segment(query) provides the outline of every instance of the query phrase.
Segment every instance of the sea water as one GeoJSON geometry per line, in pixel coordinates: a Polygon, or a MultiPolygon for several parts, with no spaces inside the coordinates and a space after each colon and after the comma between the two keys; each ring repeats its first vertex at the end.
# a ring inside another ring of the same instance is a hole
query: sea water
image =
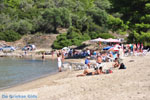
{"type": "Polygon", "coordinates": [[[44,76],[58,72],[57,71],[57,61],[55,60],[46,60],[42,61],[44,60],[32,59],[27,59],[23,58],[25,59],[15,58],[0,58],[0,89],[6,88],[12,86],[26,82],[36,79],[37,79],[44,76]]]}

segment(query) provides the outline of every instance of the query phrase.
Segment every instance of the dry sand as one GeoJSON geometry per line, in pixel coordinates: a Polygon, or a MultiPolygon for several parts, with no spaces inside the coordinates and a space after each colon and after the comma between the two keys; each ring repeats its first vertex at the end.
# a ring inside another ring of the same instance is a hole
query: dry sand
{"type": "Polygon", "coordinates": [[[150,55],[146,56],[130,57],[126,57],[123,61],[127,68],[126,70],[121,70],[115,69],[112,74],[95,75],[93,76],[76,77],[76,75],[81,73],[84,71],[70,71],[64,72],[54,75],[39,79],[19,86],[8,89],[2,91],[0,92],[13,91],[25,92],[23,91],[32,92],[36,92],[38,95],[38,100],[150,100],[150,55]]]}

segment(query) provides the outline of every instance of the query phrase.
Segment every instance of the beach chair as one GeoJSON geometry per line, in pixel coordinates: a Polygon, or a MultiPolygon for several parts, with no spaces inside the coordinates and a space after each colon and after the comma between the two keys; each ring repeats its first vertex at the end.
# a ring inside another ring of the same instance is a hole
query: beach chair
{"type": "Polygon", "coordinates": [[[81,63],[74,63],[71,65],[74,65],[74,69],[77,70],[81,70],[86,68],[87,66],[85,64],[81,63]]]}
{"type": "Polygon", "coordinates": [[[68,63],[66,63],[62,65],[64,69],[67,69],[72,70],[72,66],[68,63]]]}
{"type": "Polygon", "coordinates": [[[147,50],[143,50],[142,56],[143,54],[143,56],[147,55],[147,54],[149,50],[149,47],[147,50]]]}
{"type": "Polygon", "coordinates": [[[109,62],[113,62],[114,60],[115,59],[109,56],[107,56],[109,62]]]}
{"type": "Polygon", "coordinates": [[[134,54],[136,55],[134,56],[141,56],[144,55],[140,52],[137,52],[137,50],[134,54]]]}

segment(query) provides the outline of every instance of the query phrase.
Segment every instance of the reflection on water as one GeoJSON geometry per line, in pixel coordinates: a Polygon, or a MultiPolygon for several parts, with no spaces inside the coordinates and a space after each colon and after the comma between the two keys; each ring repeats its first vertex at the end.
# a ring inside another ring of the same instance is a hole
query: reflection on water
{"type": "Polygon", "coordinates": [[[0,58],[0,88],[8,87],[9,86],[24,82],[38,78],[45,75],[55,73],[57,70],[57,61],[55,60],[51,61],[53,60],[45,60],[45,61],[33,59],[26,59],[10,58],[0,58]]]}

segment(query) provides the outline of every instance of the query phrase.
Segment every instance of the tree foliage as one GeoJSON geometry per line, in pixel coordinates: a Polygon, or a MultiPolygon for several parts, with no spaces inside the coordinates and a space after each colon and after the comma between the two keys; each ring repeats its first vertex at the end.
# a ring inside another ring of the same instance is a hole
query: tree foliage
{"type": "Polygon", "coordinates": [[[149,37],[150,21],[150,0],[110,0],[113,5],[114,8],[111,10],[114,12],[118,12],[122,14],[122,17],[121,17],[125,22],[129,22],[129,30],[131,31],[129,35],[128,42],[142,42],[146,43],[147,45],[150,45],[150,44],[148,44],[147,44],[149,42],[149,37]],[[145,39],[147,40],[144,40],[145,39]]]}
{"type": "Polygon", "coordinates": [[[135,33],[139,34],[140,37],[144,33],[149,35],[150,23],[150,0],[0,0],[0,28],[1,40],[7,40],[5,37],[9,36],[7,33],[12,34],[10,33],[17,34],[18,37],[14,39],[10,38],[9,37],[10,41],[16,40],[21,36],[27,34],[36,34],[37,32],[49,34],[54,33],[58,33],[58,28],[67,28],[68,32],[64,35],[60,35],[54,43],[53,47],[60,48],[64,46],[71,45],[80,45],[82,41],[87,40],[92,38],[93,39],[98,37],[111,37],[110,33],[108,36],[107,35],[108,31],[119,32],[121,34],[126,32],[130,32],[129,37],[129,41],[134,42],[132,38],[137,38],[135,40],[142,39],[136,42],[143,42],[142,38],[136,37],[135,33]]]}

